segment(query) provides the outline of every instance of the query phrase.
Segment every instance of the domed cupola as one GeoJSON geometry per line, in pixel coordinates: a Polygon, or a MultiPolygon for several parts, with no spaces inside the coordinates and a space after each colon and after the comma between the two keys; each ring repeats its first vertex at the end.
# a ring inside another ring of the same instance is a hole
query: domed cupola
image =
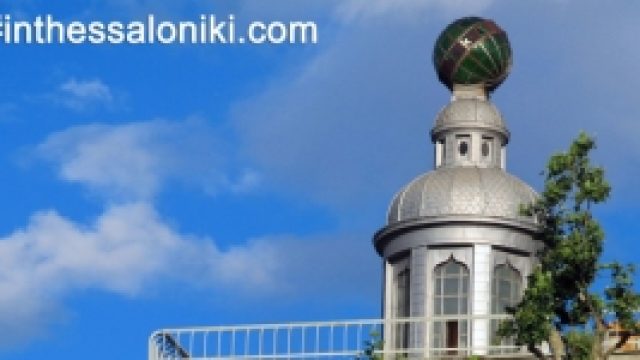
{"type": "MultiPolygon", "coordinates": [[[[401,347],[436,349],[465,348],[464,354],[487,355],[488,346],[497,340],[487,318],[490,314],[503,314],[506,307],[515,304],[535,263],[535,253],[543,246],[539,240],[540,228],[535,218],[521,214],[521,207],[536,201],[537,195],[531,187],[506,171],[506,149],[510,135],[503,117],[488,97],[506,78],[511,68],[511,50],[506,33],[492,21],[476,17],[467,17],[453,22],[437,38],[433,59],[439,80],[453,92],[450,101],[438,114],[429,137],[434,145],[434,170],[418,176],[401,189],[394,197],[388,210],[386,225],[376,233],[373,240],[375,248],[384,259],[385,278],[384,317],[389,319],[418,316],[435,319],[425,328],[417,329],[385,328],[385,340],[401,347]]],[[[439,355],[436,351],[425,355],[429,357],[439,355]]]]}
{"type": "Polygon", "coordinates": [[[534,202],[537,195],[532,188],[517,178],[498,168],[486,168],[474,166],[452,166],[439,169],[419,176],[403,188],[394,198],[388,211],[387,225],[391,225],[423,218],[449,217],[462,216],[470,216],[485,217],[515,221],[535,225],[535,218],[521,215],[520,206],[534,202]]]}

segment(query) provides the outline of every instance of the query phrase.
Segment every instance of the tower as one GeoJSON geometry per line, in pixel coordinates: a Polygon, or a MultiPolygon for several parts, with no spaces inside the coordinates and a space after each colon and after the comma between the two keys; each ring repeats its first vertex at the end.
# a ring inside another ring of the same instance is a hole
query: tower
{"type": "Polygon", "coordinates": [[[495,329],[507,306],[513,305],[519,300],[535,261],[535,253],[543,245],[537,239],[540,229],[535,219],[521,214],[520,206],[532,203],[537,195],[532,188],[506,171],[507,146],[510,135],[502,116],[490,100],[490,95],[508,75],[511,65],[511,50],[506,33],[491,20],[468,16],[455,21],[446,27],[435,42],[433,61],[440,81],[452,91],[451,101],[438,114],[430,135],[435,148],[434,169],[413,179],[395,195],[389,207],[386,225],[375,234],[373,242],[384,263],[383,298],[383,311],[386,324],[384,331],[385,343],[399,349],[424,349],[428,356],[466,354],[490,355],[494,352],[510,352],[508,341],[503,341],[503,347],[489,347],[496,344],[495,329]],[[428,321],[413,322],[398,320],[404,318],[420,318],[428,321]]]}

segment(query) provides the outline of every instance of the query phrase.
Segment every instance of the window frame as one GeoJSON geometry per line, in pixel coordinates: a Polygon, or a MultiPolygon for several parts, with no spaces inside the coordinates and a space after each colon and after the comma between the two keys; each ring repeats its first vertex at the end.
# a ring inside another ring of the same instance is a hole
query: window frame
{"type": "MultiPolygon", "coordinates": [[[[434,321],[432,331],[432,348],[448,348],[450,344],[454,344],[459,348],[468,348],[470,345],[470,325],[468,319],[470,312],[471,290],[471,276],[469,267],[465,264],[452,258],[437,265],[433,270],[433,313],[435,317],[442,316],[451,316],[459,315],[459,319],[434,321]],[[457,335],[456,339],[449,339],[449,331],[454,328],[457,335]],[[455,306],[450,307],[450,301],[455,301],[455,306]],[[452,279],[455,286],[450,287],[452,279]],[[447,286],[447,280],[450,280],[447,286]]],[[[452,349],[441,352],[447,355],[455,355],[461,352],[452,349]]]]}

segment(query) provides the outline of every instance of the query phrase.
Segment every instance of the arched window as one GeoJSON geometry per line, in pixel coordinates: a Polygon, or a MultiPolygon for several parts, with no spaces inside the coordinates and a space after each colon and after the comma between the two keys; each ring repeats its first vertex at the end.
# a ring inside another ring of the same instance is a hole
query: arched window
{"type": "Polygon", "coordinates": [[[481,149],[481,157],[483,162],[489,164],[493,162],[494,155],[493,154],[493,138],[488,136],[483,136],[482,138],[481,149]]]}
{"type": "Polygon", "coordinates": [[[471,135],[456,135],[456,142],[457,152],[456,159],[463,161],[467,161],[471,159],[470,151],[471,149],[471,135]]]}
{"type": "MultiPolygon", "coordinates": [[[[434,268],[434,316],[467,315],[469,312],[469,270],[465,265],[454,260],[450,260],[434,268]]],[[[441,349],[447,348],[448,349],[440,352],[454,355],[458,353],[457,348],[468,348],[469,330],[468,322],[466,316],[461,316],[460,318],[448,319],[434,322],[433,337],[433,347],[441,349]]]]}
{"type": "MultiPolygon", "coordinates": [[[[492,313],[497,315],[506,314],[506,309],[515,305],[521,300],[522,286],[522,275],[512,266],[508,264],[502,264],[495,266],[492,284],[492,313]]],[[[504,339],[501,341],[497,338],[496,333],[500,320],[496,319],[492,321],[492,331],[493,337],[492,344],[505,346],[514,345],[513,340],[509,339],[504,339]]],[[[509,352],[509,349],[504,349],[501,351],[496,351],[496,353],[502,353],[509,352]]],[[[516,351],[515,347],[512,351],[516,351]]]]}

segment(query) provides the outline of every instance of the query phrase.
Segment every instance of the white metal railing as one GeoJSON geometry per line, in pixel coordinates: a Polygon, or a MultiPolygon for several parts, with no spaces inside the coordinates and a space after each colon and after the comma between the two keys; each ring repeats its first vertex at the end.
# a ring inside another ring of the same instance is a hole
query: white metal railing
{"type": "Polygon", "coordinates": [[[427,318],[378,319],[255,325],[199,327],[157,330],[149,337],[149,360],[166,360],[189,359],[199,360],[242,359],[364,359],[374,355],[381,358],[465,358],[471,354],[489,355],[493,358],[506,357],[510,358],[529,357],[527,351],[519,347],[507,345],[472,344],[472,323],[477,322],[491,341],[491,320],[503,320],[508,316],[502,315],[479,316],[475,315],[456,315],[454,316],[439,316],[427,318]],[[464,322],[465,342],[455,347],[435,347],[434,340],[429,335],[433,330],[433,324],[453,321],[464,322]],[[398,337],[406,337],[406,341],[397,342],[398,337]]]}

